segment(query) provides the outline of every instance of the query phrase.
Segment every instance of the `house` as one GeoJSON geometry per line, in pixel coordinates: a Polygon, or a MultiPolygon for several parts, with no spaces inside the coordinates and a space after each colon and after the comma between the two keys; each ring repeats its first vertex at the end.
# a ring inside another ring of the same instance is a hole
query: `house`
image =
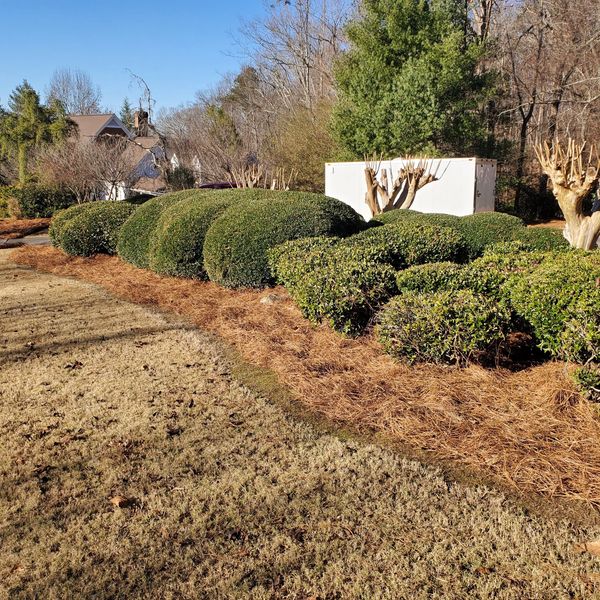
{"type": "Polygon", "coordinates": [[[77,125],[77,139],[83,143],[96,142],[104,136],[122,136],[131,142],[130,149],[135,167],[127,183],[123,182],[115,187],[107,182],[106,189],[101,192],[102,199],[115,200],[122,200],[137,194],[147,194],[156,195],[165,191],[166,183],[158,164],[168,159],[173,165],[173,157],[168,157],[164,142],[156,131],[148,121],[147,113],[140,111],[135,114],[134,131],[130,130],[114,113],[87,115],[69,115],[70,119],[77,125]]]}

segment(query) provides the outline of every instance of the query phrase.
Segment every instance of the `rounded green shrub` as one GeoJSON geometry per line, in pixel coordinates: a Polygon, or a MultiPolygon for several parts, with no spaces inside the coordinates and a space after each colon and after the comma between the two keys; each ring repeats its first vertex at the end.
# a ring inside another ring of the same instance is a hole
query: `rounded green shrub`
{"type": "Polygon", "coordinates": [[[328,238],[309,238],[286,243],[270,251],[269,257],[278,282],[284,285],[306,318],[315,323],[325,320],[336,330],[347,335],[357,335],[368,325],[378,307],[395,292],[395,270],[389,265],[378,262],[369,249],[358,246],[346,246],[334,239],[328,238]]]}
{"type": "Polygon", "coordinates": [[[483,254],[484,250],[491,245],[500,242],[507,242],[516,239],[523,234],[526,229],[524,222],[517,217],[503,213],[493,212],[487,212],[485,213],[478,213],[460,218],[458,226],[468,244],[470,257],[474,258],[483,254]]]}
{"type": "Polygon", "coordinates": [[[395,222],[382,227],[372,228],[344,240],[343,244],[369,248],[379,262],[389,263],[397,269],[415,265],[433,262],[460,262],[466,259],[467,253],[467,247],[464,238],[454,229],[447,227],[422,223],[418,221],[409,220],[395,222]]]}
{"type": "Polygon", "coordinates": [[[157,223],[163,211],[174,204],[198,192],[193,190],[185,190],[178,192],[159,196],[145,202],[138,209],[124,225],[121,230],[117,246],[117,253],[124,260],[140,268],[149,268],[149,252],[150,238],[157,223]]]}
{"type": "Polygon", "coordinates": [[[412,219],[421,217],[425,214],[420,212],[409,209],[396,209],[373,216],[371,220],[384,224],[388,224],[412,219]]]}
{"type": "Polygon", "coordinates": [[[205,279],[203,247],[206,234],[212,222],[230,206],[233,200],[232,194],[208,191],[177,202],[163,211],[151,235],[149,247],[149,268],[158,273],[182,277],[205,279]]]}
{"type": "Polygon", "coordinates": [[[537,268],[526,271],[508,283],[507,289],[513,309],[532,326],[539,347],[554,357],[576,362],[597,361],[600,357],[600,253],[569,252],[556,254],[549,257],[537,268]]]}
{"type": "Polygon", "coordinates": [[[72,255],[89,256],[100,253],[109,254],[115,254],[119,232],[123,225],[136,209],[134,205],[121,201],[98,201],[93,203],[85,210],[81,211],[63,224],[60,236],[60,247],[67,253],[72,255]]]}
{"type": "Polygon", "coordinates": [[[278,192],[259,189],[257,199],[234,204],[213,222],[206,235],[204,247],[204,264],[210,280],[227,287],[259,287],[273,283],[273,277],[269,267],[267,255],[268,250],[286,241],[304,237],[325,236],[347,236],[364,228],[365,222],[353,209],[337,200],[317,194],[294,192],[278,192]]]}
{"type": "Polygon", "coordinates": [[[573,374],[573,379],[579,391],[589,400],[595,402],[600,402],[600,363],[590,363],[575,370],[573,374]]]}
{"type": "Polygon", "coordinates": [[[55,213],[51,221],[48,233],[53,245],[60,247],[63,228],[71,219],[93,207],[95,203],[91,202],[86,202],[88,203],[76,204],[66,209],[61,210],[55,213]]]}
{"type": "Polygon", "coordinates": [[[433,292],[451,289],[459,289],[460,283],[461,275],[465,267],[456,263],[448,262],[438,262],[412,266],[413,267],[397,272],[396,282],[399,293],[412,292],[433,292]]]}
{"type": "Polygon", "coordinates": [[[570,244],[564,237],[561,231],[554,229],[542,227],[527,227],[523,232],[519,232],[516,238],[523,246],[525,250],[534,251],[553,251],[558,252],[570,250],[570,244]]]}
{"type": "Polygon", "coordinates": [[[506,309],[492,300],[467,290],[427,293],[407,293],[392,299],[379,314],[376,333],[386,352],[397,358],[406,360],[410,363],[419,362],[462,364],[477,359],[495,349],[504,338],[509,326],[510,316],[506,309]]]}

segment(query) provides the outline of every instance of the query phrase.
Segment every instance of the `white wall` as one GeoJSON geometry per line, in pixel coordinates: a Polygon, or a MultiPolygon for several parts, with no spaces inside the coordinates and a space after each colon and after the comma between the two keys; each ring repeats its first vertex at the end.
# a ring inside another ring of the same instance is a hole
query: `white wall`
{"type": "MultiPolygon", "coordinates": [[[[427,213],[444,213],[464,216],[478,212],[494,210],[494,200],[496,169],[496,161],[471,158],[433,159],[432,170],[437,170],[438,180],[427,185],[417,193],[412,209],[427,213]]],[[[344,163],[326,163],[325,168],[325,195],[338,199],[351,206],[368,221],[373,216],[365,201],[366,185],[364,173],[365,162],[346,162],[344,163]]],[[[405,161],[401,159],[382,161],[380,169],[387,169],[389,179],[393,181],[405,161]]]]}

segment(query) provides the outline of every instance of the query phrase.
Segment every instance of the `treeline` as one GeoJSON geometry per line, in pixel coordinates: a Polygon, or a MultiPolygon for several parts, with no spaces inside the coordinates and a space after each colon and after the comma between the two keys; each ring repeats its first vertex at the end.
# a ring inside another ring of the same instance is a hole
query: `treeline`
{"type": "Polygon", "coordinates": [[[479,155],[500,160],[499,200],[506,208],[530,218],[548,216],[554,205],[533,154],[534,140],[573,137],[597,142],[600,130],[600,0],[524,0],[518,3],[493,0],[363,0],[357,5],[310,0],[275,3],[266,19],[247,24],[242,30],[249,61],[237,76],[224,79],[214,92],[200,94],[192,104],[160,114],[160,126],[185,162],[197,161],[205,179],[229,179],[249,165],[262,165],[265,171],[281,168],[297,174],[296,187],[312,190],[323,189],[323,162],[378,154],[389,156],[420,154],[448,156],[479,155]]]}
{"type": "MultiPolygon", "coordinates": [[[[600,136],[600,0],[522,0],[518,2],[497,0],[287,0],[273,3],[264,19],[243,24],[240,42],[248,59],[239,73],[224,78],[214,90],[199,93],[192,103],[158,113],[155,124],[183,166],[200,181],[228,181],[239,186],[261,185],[319,191],[324,187],[324,162],[405,155],[494,157],[499,160],[498,206],[528,218],[550,217],[555,205],[532,151],[536,140],[572,137],[594,143],[600,136]]],[[[64,135],[64,112],[94,112],[100,110],[101,91],[82,73],[65,71],[55,73],[43,104],[31,89],[16,90],[28,98],[21,125],[15,126],[15,97],[0,114],[0,177],[7,182],[27,178],[27,162],[44,145],[64,135]]],[[[154,101],[145,80],[133,75],[144,94],[140,102],[149,112],[154,101]]],[[[120,114],[128,124],[132,119],[132,110],[126,101],[120,114]]]]}

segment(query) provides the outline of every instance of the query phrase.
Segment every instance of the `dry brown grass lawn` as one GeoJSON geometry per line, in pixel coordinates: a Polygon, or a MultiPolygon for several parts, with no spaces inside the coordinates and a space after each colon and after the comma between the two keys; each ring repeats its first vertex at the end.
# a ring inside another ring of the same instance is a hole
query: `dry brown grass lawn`
{"type": "Polygon", "coordinates": [[[433,366],[404,366],[385,355],[371,336],[350,341],[332,332],[327,326],[311,327],[281,288],[276,291],[281,301],[266,305],[260,299],[271,292],[227,290],[210,283],[163,277],[133,267],[114,257],[98,256],[92,259],[71,258],[54,248],[22,248],[12,254],[19,263],[97,283],[118,296],[140,303],[156,304],[188,318],[203,329],[215,332],[235,347],[247,361],[272,370],[304,408],[340,426],[373,433],[384,441],[400,444],[409,452],[420,453],[492,480],[520,494],[540,494],[544,497],[587,503],[587,513],[600,505],[600,416],[597,407],[578,397],[562,363],[549,363],[519,372],[485,369],[474,366],[463,370],[433,366]]]}
{"type": "Polygon", "coordinates": [[[0,238],[7,239],[18,239],[46,229],[50,223],[50,218],[37,218],[35,219],[0,219],[0,238]]]}
{"type": "MultiPolygon", "coordinates": [[[[593,597],[600,589],[599,559],[578,551],[577,545],[600,536],[599,528],[584,528],[531,516],[491,488],[451,483],[438,470],[419,465],[383,448],[318,432],[235,382],[221,348],[202,333],[172,319],[115,299],[96,287],[16,267],[3,261],[0,257],[0,598],[196,598],[399,599],[462,598],[549,599],[593,597]],[[120,508],[111,503],[116,496],[127,499],[120,508]]],[[[125,284],[116,261],[93,261],[113,268],[116,283],[125,284]]],[[[131,287],[145,285],[130,269],[131,287]]]]}

